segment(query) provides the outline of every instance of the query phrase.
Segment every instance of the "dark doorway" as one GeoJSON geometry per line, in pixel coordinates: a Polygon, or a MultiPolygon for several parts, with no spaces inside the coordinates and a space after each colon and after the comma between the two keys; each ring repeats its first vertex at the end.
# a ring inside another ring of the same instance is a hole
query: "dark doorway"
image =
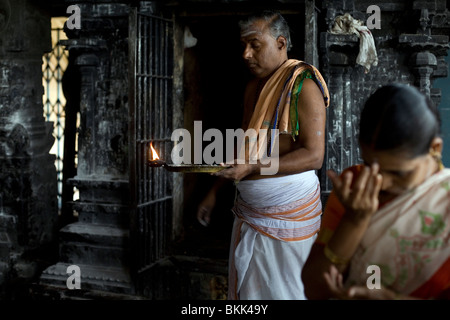
{"type": "MultiPolygon", "coordinates": [[[[189,130],[193,138],[194,121],[202,121],[202,128],[203,132],[210,128],[215,128],[221,130],[225,136],[225,130],[240,128],[241,124],[243,95],[246,84],[251,78],[241,58],[242,50],[240,42],[238,21],[245,17],[241,15],[232,15],[228,14],[223,15],[188,17],[184,22],[198,41],[194,47],[185,49],[184,68],[184,95],[185,99],[184,122],[185,128],[189,130]]],[[[231,182],[219,192],[216,206],[213,212],[210,226],[206,228],[199,224],[196,219],[196,214],[198,205],[214,183],[215,177],[208,174],[184,174],[184,197],[185,201],[184,226],[185,231],[181,247],[181,253],[213,258],[227,259],[233,218],[231,210],[235,195],[235,188],[231,182]]],[[[290,58],[303,59],[304,55],[304,15],[300,13],[284,14],[290,26],[293,47],[289,54],[290,58]]],[[[207,141],[203,143],[203,148],[211,142],[207,141]]]]}

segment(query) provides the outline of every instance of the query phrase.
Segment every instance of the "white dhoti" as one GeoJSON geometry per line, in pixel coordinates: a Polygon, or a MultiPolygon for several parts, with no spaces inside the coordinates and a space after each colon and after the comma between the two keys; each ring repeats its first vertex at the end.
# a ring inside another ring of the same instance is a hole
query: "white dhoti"
{"type": "Polygon", "coordinates": [[[308,256],[320,226],[320,218],[322,211],[320,196],[320,185],[314,170],[289,176],[256,180],[243,180],[237,186],[239,194],[233,209],[235,215],[230,252],[230,261],[229,288],[228,299],[254,300],[289,300],[306,299],[301,278],[302,268],[308,256]]]}

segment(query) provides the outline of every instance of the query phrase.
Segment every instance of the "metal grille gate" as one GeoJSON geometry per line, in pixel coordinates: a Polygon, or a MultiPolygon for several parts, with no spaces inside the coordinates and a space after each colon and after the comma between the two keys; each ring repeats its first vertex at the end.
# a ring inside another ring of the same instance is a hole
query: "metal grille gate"
{"type": "Polygon", "coordinates": [[[133,273],[139,292],[152,267],[158,260],[166,256],[171,235],[172,225],[172,174],[162,168],[152,168],[146,165],[149,158],[149,146],[151,142],[162,160],[167,158],[171,150],[172,117],[173,55],[173,20],[138,12],[134,8],[130,13],[129,39],[130,61],[130,96],[129,100],[130,164],[131,218],[130,234],[134,259],[133,273]]]}

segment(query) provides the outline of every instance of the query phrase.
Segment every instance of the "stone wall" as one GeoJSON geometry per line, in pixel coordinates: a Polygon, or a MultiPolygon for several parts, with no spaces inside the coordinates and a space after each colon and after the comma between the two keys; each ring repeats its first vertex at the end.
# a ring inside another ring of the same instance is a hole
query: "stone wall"
{"type": "Polygon", "coordinates": [[[42,57],[44,53],[51,50],[50,31],[50,18],[31,1],[21,0],[16,1],[2,0],[0,4],[0,155],[0,280],[1,294],[15,295],[13,284],[29,281],[39,275],[44,248],[50,248],[56,234],[57,213],[55,157],[48,153],[54,141],[52,134],[54,125],[44,120],[42,98],[43,91],[42,80],[42,57]]]}
{"type": "Polygon", "coordinates": [[[383,85],[393,82],[399,82],[417,86],[421,91],[429,96],[438,105],[441,94],[441,88],[433,88],[434,79],[448,76],[448,66],[444,59],[449,47],[449,13],[444,0],[415,1],[378,1],[377,4],[381,11],[381,29],[371,29],[378,56],[378,65],[372,66],[369,72],[365,73],[364,67],[356,64],[356,58],[359,52],[359,38],[355,35],[333,34],[329,32],[333,26],[336,17],[349,13],[352,17],[361,21],[366,25],[366,21],[372,13],[365,13],[373,1],[327,0],[322,2],[320,45],[321,70],[328,84],[331,97],[331,101],[327,116],[327,146],[324,165],[321,171],[322,192],[324,201],[333,187],[325,174],[326,170],[331,169],[340,172],[347,167],[361,162],[357,138],[358,132],[359,115],[365,101],[371,93],[383,85]]]}
{"type": "MultiPolygon", "coordinates": [[[[129,79],[128,15],[131,6],[137,5],[144,9],[154,8],[151,1],[64,1],[65,5],[78,4],[82,13],[81,30],[67,30],[69,40],[64,43],[69,50],[70,66],[77,78],[65,77],[66,89],[73,84],[81,117],[77,173],[66,182],[80,190],[80,200],[73,204],[68,202],[69,207],[77,212],[77,220],[66,225],[57,233],[56,173],[53,156],[48,153],[53,143],[52,124],[45,122],[42,113],[42,54],[50,49],[50,16],[30,0],[0,0],[0,279],[1,293],[11,295],[12,283],[39,278],[39,285],[62,289],[67,294],[67,266],[74,264],[80,266],[82,289],[121,294],[135,294],[133,262],[139,257],[132,256],[130,240],[130,176],[128,123],[129,79]],[[52,263],[41,273],[44,263],[42,253],[48,246],[52,263]]],[[[306,12],[314,17],[305,20],[305,43],[295,47],[304,53],[304,59],[318,66],[329,86],[331,101],[327,116],[326,149],[324,167],[319,173],[322,184],[323,200],[327,199],[332,187],[325,175],[327,168],[341,172],[346,166],[361,162],[357,140],[359,115],[364,102],[373,91],[384,84],[396,81],[416,85],[438,104],[441,94],[440,88],[434,88],[434,79],[448,76],[448,66],[444,59],[448,51],[449,13],[444,0],[412,1],[377,1],[381,11],[381,30],[372,30],[378,54],[378,64],[365,74],[363,67],[355,64],[359,49],[359,38],[355,35],[335,35],[328,33],[336,16],[347,13],[365,22],[369,14],[365,11],[372,1],[334,0],[271,1],[296,22],[295,14],[306,12]]],[[[195,1],[167,1],[167,11],[173,10],[175,25],[173,127],[178,128],[194,119],[193,113],[187,115],[182,112],[197,111],[192,99],[184,101],[183,76],[193,75],[188,53],[185,60],[182,39],[184,23],[193,23],[203,15],[223,18],[237,12],[242,15],[253,8],[251,1],[223,1],[195,1]],[[191,2],[195,12],[189,11],[191,2]]],[[[223,260],[205,260],[178,255],[158,262],[152,273],[142,286],[154,293],[142,293],[148,297],[159,298],[193,296],[200,291],[199,298],[208,297],[206,286],[196,286],[225,276],[226,266],[223,260]],[[201,273],[196,264],[203,265],[201,273]]],[[[193,186],[177,175],[174,179],[174,213],[172,230],[174,238],[183,231],[183,189],[193,186]]],[[[207,44],[203,44],[205,49],[198,56],[209,54],[207,44]]],[[[193,84],[187,84],[184,89],[197,89],[193,84]]],[[[189,196],[199,191],[184,192],[189,196]]]]}

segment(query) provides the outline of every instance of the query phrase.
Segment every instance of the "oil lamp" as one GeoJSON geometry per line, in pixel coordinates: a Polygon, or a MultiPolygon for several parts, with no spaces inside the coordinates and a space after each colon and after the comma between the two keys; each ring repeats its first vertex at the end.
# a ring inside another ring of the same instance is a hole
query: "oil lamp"
{"type": "Polygon", "coordinates": [[[156,151],[153,147],[152,142],[150,144],[148,160],[147,166],[152,167],[163,167],[167,170],[171,172],[197,173],[208,173],[217,172],[230,167],[232,166],[221,164],[223,165],[216,164],[218,165],[188,164],[169,164],[165,161],[160,159],[156,151]]]}

